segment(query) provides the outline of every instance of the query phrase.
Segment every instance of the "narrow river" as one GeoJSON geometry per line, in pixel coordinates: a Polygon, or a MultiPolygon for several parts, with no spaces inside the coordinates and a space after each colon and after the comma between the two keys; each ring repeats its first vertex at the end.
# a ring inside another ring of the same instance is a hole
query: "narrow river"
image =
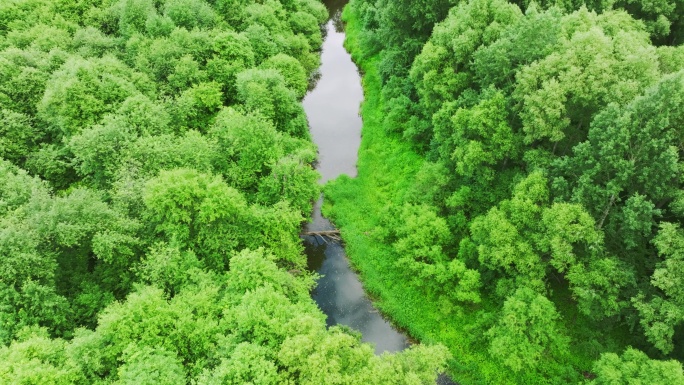
{"type": "MultiPolygon", "coordinates": [[[[363,96],[361,81],[357,68],[342,45],[345,37],[340,19],[341,9],[347,1],[326,1],[331,17],[326,26],[327,31],[323,47],[319,79],[314,89],[308,93],[303,102],[313,138],[319,149],[319,158],[317,169],[321,175],[321,184],[342,174],[355,176],[357,156],[360,143],[362,122],[359,116],[359,109],[363,96]]],[[[375,309],[366,296],[357,275],[351,270],[343,247],[339,243],[317,237],[309,236],[304,238],[310,269],[319,272],[322,276],[312,296],[326,315],[328,326],[338,324],[347,325],[362,333],[362,339],[375,345],[376,354],[404,350],[409,344],[407,338],[392,327],[375,309]]],[[[315,204],[312,222],[307,225],[307,231],[333,230],[334,226],[321,215],[322,198],[315,204]]]]}
{"type": "MultiPolygon", "coordinates": [[[[325,27],[326,31],[321,60],[320,77],[314,89],[307,94],[303,103],[308,118],[312,136],[319,149],[319,158],[317,169],[321,175],[321,185],[343,174],[356,177],[356,161],[361,138],[362,121],[359,115],[359,108],[363,98],[361,79],[356,66],[343,46],[345,36],[340,18],[342,9],[348,0],[323,0],[330,13],[330,19],[325,27]]],[[[400,351],[411,345],[408,339],[380,315],[366,295],[357,275],[350,267],[343,246],[337,242],[313,236],[303,236],[309,268],[322,275],[312,296],[320,308],[327,316],[328,326],[342,324],[361,332],[363,341],[374,345],[376,354],[400,351]]],[[[306,231],[334,230],[334,225],[321,215],[322,197],[315,205],[311,222],[306,227],[306,231]]],[[[436,384],[446,385],[455,384],[445,376],[440,376],[436,384]]]]}

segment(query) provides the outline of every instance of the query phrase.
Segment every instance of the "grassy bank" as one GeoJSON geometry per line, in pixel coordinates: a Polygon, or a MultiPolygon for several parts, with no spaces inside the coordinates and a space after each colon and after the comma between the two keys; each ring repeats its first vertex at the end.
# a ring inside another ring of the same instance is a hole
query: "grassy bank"
{"type": "MultiPolygon", "coordinates": [[[[589,333],[595,333],[574,310],[574,305],[559,310],[575,342],[565,357],[556,357],[540,372],[516,373],[492,360],[487,352],[488,342],[484,336],[489,324],[489,317],[496,312],[495,304],[485,301],[476,307],[460,308],[448,303],[430,299],[410,285],[394,265],[396,257],[394,250],[380,240],[380,223],[388,204],[401,204],[403,193],[408,190],[424,160],[405,142],[396,136],[388,135],[382,127],[381,83],[377,70],[377,57],[362,58],[359,41],[362,26],[348,7],[343,15],[347,25],[347,48],[362,71],[365,97],[361,112],[364,123],[358,165],[358,176],[355,180],[344,176],[328,184],[325,189],[326,198],[325,215],[333,219],[342,232],[350,259],[359,272],[368,292],[377,298],[376,305],[398,325],[423,342],[432,343],[438,342],[447,345],[454,357],[449,366],[452,377],[462,384],[537,384],[579,382],[601,351],[619,351],[623,344],[610,342],[601,346],[591,346],[589,333]],[[561,366],[552,362],[563,362],[561,366]]],[[[558,291],[554,296],[557,303],[569,299],[569,294],[558,291]]]]}
{"type": "Polygon", "coordinates": [[[463,384],[480,383],[530,382],[531,378],[513,378],[510,373],[490,361],[485,352],[472,345],[484,343],[483,337],[473,336],[479,330],[469,330],[464,325],[474,326],[472,320],[464,322],[465,318],[477,317],[477,313],[465,313],[451,307],[427,301],[423,294],[410,287],[393,266],[395,258],[392,248],[380,242],[378,233],[381,217],[387,204],[401,202],[402,194],[409,187],[423,160],[411,148],[409,144],[386,134],[382,127],[381,83],[376,67],[377,57],[359,61],[359,24],[347,7],[344,16],[347,26],[347,37],[346,46],[363,73],[363,84],[365,100],[360,111],[364,122],[358,164],[358,178],[352,179],[344,176],[328,184],[325,190],[326,198],[325,214],[332,219],[341,230],[346,243],[347,252],[353,264],[359,271],[367,291],[378,298],[376,305],[399,326],[405,329],[414,337],[424,342],[440,342],[447,345],[455,358],[450,364],[450,370],[455,379],[463,384]]]}

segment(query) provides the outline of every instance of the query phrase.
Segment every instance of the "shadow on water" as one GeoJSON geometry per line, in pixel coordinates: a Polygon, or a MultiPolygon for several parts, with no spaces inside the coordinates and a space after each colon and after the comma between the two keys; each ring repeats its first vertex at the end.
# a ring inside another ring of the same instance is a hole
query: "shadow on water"
{"type": "MultiPolygon", "coordinates": [[[[325,26],[320,68],[315,77],[314,86],[304,98],[303,103],[309,122],[312,137],[319,150],[319,157],[316,167],[320,174],[322,184],[343,174],[356,177],[357,152],[360,145],[362,120],[359,115],[359,108],[363,98],[361,79],[357,68],[344,48],[344,28],[341,18],[341,12],[347,0],[323,0],[329,11],[330,20],[325,26]]],[[[408,337],[396,330],[374,307],[366,295],[357,275],[351,268],[342,245],[335,241],[317,236],[302,236],[308,258],[308,268],[319,273],[321,277],[312,293],[312,297],[327,317],[328,326],[343,325],[361,333],[362,341],[374,344],[376,354],[401,351],[410,346],[408,337]]],[[[315,203],[311,222],[306,225],[305,232],[335,230],[333,224],[321,215],[322,198],[315,203]]],[[[454,384],[447,376],[440,376],[436,384],[445,385],[454,384]]]]}
{"type": "Polygon", "coordinates": [[[341,14],[344,7],[348,2],[348,0],[323,0],[323,2],[327,8],[329,13],[329,19],[333,21],[335,27],[335,31],[340,33],[344,33],[344,28],[341,19],[341,14]]]}
{"type": "Polygon", "coordinates": [[[323,265],[323,263],[326,257],[325,253],[327,246],[327,241],[323,240],[316,236],[304,236],[303,238],[304,240],[305,252],[307,256],[307,269],[310,271],[320,271],[323,265]]]}

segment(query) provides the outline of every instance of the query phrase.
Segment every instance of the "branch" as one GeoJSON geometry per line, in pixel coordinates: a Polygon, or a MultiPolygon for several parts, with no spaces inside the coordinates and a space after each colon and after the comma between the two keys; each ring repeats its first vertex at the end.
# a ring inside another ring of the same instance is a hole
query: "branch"
{"type": "Polygon", "coordinates": [[[299,235],[308,236],[318,236],[322,238],[325,237],[338,241],[341,241],[340,234],[339,230],[330,230],[326,231],[316,231],[304,232],[299,235]]]}
{"type": "Polygon", "coordinates": [[[614,193],[611,197],[609,202],[598,225],[598,229],[601,229],[605,220],[609,213],[611,207],[614,203],[616,197],[614,193]]]}

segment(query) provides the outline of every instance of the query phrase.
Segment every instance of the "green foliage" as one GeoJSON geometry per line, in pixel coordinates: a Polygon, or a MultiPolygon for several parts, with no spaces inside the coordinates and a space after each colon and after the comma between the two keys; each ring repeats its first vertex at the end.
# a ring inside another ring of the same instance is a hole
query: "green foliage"
{"type": "Polygon", "coordinates": [[[635,99],[622,109],[612,105],[595,118],[589,131],[589,139],[574,148],[575,156],[561,159],[559,163],[572,178],[566,178],[574,183],[570,185],[574,200],[581,202],[611,235],[620,232],[626,249],[633,249],[651,235],[655,220],[663,213],[654,203],[676,196],[678,190],[679,170],[679,156],[674,149],[680,141],[675,133],[681,122],[682,73],[665,76],[655,87],[648,90],[645,95],[635,99]]]}
{"type": "Polygon", "coordinates": [[[617,258],[608,256],[601,258],[594,258],[586,264],[577,264],[568,268],[567,279],[571,282],[573,295],[576,299],[579,311],[592,318],[598,320],[619,315],[629,308],[629,294],[636,283],[634,269],[617,258]]]}
{"type": "Polygon", "coordinates": [[[570,267],[581,263],[576,254],[577,250],[582,250],[581,257],[588,259],[602,247],[602,235],[595,229],[593,219],[578,205],[566,203],[554,203],[548,207],[549,193],[546,180],[539,172],[534,172],[515,186],[512,199],[503,201],[483,216],[474,219],[471,226],[472,239],[477,247],[478,257],[481,264],[488,269],[501,272],[527,286],[541,288],[549,267],[555,268],[558,272],[563,273],[570,267]]]}
{"type": "Polygon", "coordinates": [[[149,385],[161,384],[162,385],[172,385],[184,382],[185,376],[181,363],[175,355],[161,349],[155,349],[147,347],[140,348],[134,345],[130,345],[123,359],[124,363],[118,368],[118,381],[114,384],[121,385],[130,385],[134,384],[149,385]]]}
{"type": "Polygon", "coordinates": [[[645,335],[652,344],[664,353],[669,353],[674,349],[673,337],[677,326],[684,322],[684,314],[682,310],[684,302],[684,285],[682,281],[682,269],[684,269],[684,239],[684,235],[677,225],[671,223],[663,222],[660,226],[660,230],[653,241],[658,251],[665,258],[658,263],[651,277],[651,286],[647,300],[643,293],[633,299],[635,305],[641,317],[640,322],[645,331],[645,335]]]}
{"type": "Polygon", "coordinates": [[[647,34],[643,31],[624,14],[609,12],[597,17],[593,14],[581,15],[585,11],[581,10],[567,18],[574,28],[570,29],[571,34],[548,56],[522,69],[517,77],[517,86],[512,96],[517,104],[527,143],[546,140],[556,143],[566,138],[571,146],[584,139],[581,133],[585,132],[593,116],[610,102],[623,104],[640,94],[646,87],[658,79],[659,74],[655,48],[650,45],[647,34]],[[581,18],[587,24],[576,26],[575,18],[581,18]]]}
{"type": "MultiPolygon", "coordinates": [[[[324,318],[309,296],[315,277],[302,271],[305,265],[299,231],[319,192],[318,175],[311,166],[317,156],[300,102],[317,63],[322,39],[320,25],[329,18],[325,6],[313,0],[280,1],[128,0],[8,0],[0,5],[0,188],[0,382],[12,384],[61,384],[298,383],[299,362],[288,361],[281,347],[299,334],[315,336],[314,343],[334,339],[338,331],[327,331],[324,318]]],[[[404,371],[428,384],[447,357],[440,348],[425,348],[401,358],[387,357],[379,368],[370,348],[355,339],[344,347],[350,355],[362,356],[358,366],[335,368],[334,378],[353,378],[359,370],[369,374],[387,373],[379,383],[394,384],[404,371]]],[[[331,356],[336,352],[316,345],[287,347],[292,357],[331,356]]]]}
{"type": "Polygon", "coordinates": [[[268,59],[260,65],[261,67],[267,69],[275,69],[284,77],[286,85],[295,92],[298,99],[303,98],[307,91],[308,87],[308,82],[306,70],[302,66],[296,59],[288,55],[282,53],[268,59]]]}
{"type": "Polygon", "coordinates": [[[446,17],[449,7],[458,2],[446,0],[404,1],[390,1],[380,0],[375,2],[375,19],[372,23],[377,28],[376,39],[383,48],[380,66],[383,81],[387,81],[393,76],[405,76],[414,57],[420,52],[420,48],[430,35],[434,25],[446,17]]]}
{"type": "Polygon", "coordinates": [[[210,128],[209,135],[217,141],[221,156],[216,158],[216,167],[225,177],[229,184],[244,191],[255,191],[260,179],[267,175],[277,162],[284,155],[283,150],[278,141],[280,136],[271,122],[258,115],[241,113],[232,109],[226,109],[217,115],[215,122],[210,128]]]}
{"type": "Polygon", "coordinates": [[[483,93],[481,102],[470,108],[458,108],[452,103],[446,103],[434,117],[434,150],[441,164],[452,172],[451,182],[445,190],[447,196],[438,204],[446,206],[453,217],[451,227],[465,233],[467,224],[463,223],[465,218],[473,218],[489,209],[491,205],[507,196],[511,177],[517,173],[514,166],[521,156],[522,137],[512,129],[507,118],[506,101],[502,93],[493,89],[489,89],[483,93]],[[507,164],[511,164],[509,173],[501,171],[507,164]]]}
{"type": "Polygon", "coordinates": [[[290,15],[289,19],[290,27],[295,34],[300,34],[308,37],[307,41],[312,47],[316,47],[320,46],[322,38],[318,20],[315,16],[309,13],[300,11],[290,15]]]}
{"type": "Polygon", "coordinates": [[[643,1],[621,0],[617,1],[609,0],[594,0],[566,1],[546,0],[535,2],[524,0],[517,3],[525,7],[533,7],[539,4],[545,8],[556,7],[568,13],[585,7],[592,11],[599,13],[609,11],[612,9],[619,9],[627,12],[635,19],[640,20],[645,26],[653,41],[659,44],[681,44],[682,32],[681,18],[678,12],[682,4],[678,1],[669,1],[665,0],[649,1],[643,1]]]}
{"type": "Polygon", "coordinates": [[[43,326],[50,329],[54,334],[61,334],[60,332],[68,328],[70,319],[69,315],[69,305],[66,299],[58,294],[54,288],[31,280],[27,280],[10,286],[4,282],[0,283],[0,291],[3,299],[0,312],[0,321],[3,325],[1,337],[3,344],[7,344],[15,338],[17,334],[22,328],[36,326],[43,326]]]}
{"type": "Polygon", "coordinates": [[[7,43],[22,49],[30,48],[37,51],[48,52],[53,49],[64,49],[68,48],[71,38],[70,31],[66,30],[68,26],[53,26],[42,24],[23,30],[18,30],[12,31],[7,34],[7,43]]]}
{"type": "Polygon", "coordinates": [[[659,42],[667,44],[680,44],[683,36],[681,15],[679,12],[682,4],[678,1],[662,1],[638,1],[640,2],[620,1],[616,2],[617,6],[626,10],[637,19],[643,20],[647,29],[652,36],[653,40],[659,42]]]}
{"type": "Polygon", "coordinates": [[[350,348],[358,343],[358,337],[347,333],[339,327],[332,327],[329,333],[312,333],[308,335],[300,335],[285,342],[279,354],[279,359],[290,367],[292,375],[302,384],[407,384],[430,384],[435,382],[435,363],[438,371],[442,368],[442,364],[449,355],[443,348],[419,346],[395,355],[374,356],[370,346],[366,345],[361,349],[350,348]]]}
{"type": "Polygon", "coordinates": [[[118,19],[118,30],[121,35],[125,37],[129,37],[137,32],[141,32],[145,30],[145,25],[149,17],[153,16],[156,12],[156,8],[153,0],[120,0],[113,5],[113,10],[118,19]]]}
{"type": "Polygon", "coordinates": [[[79,373],[71,366],[66,364],[67,360],[65,349],[66,342],[59,339],[50,339],[44,329],[35,328],[23,330],[24,335],[21,340],[16,340],[9,346],[0,347],[0,380],[4,383],[10,385],[34,385],[45,384],[64,385],[76,383],[82,379],[79,373]]]}
{"type": "Polygon", "coordinates": [[[79,175],[87,179],[96,186],[105,186],[113,180],[121,164],[121,154],[130,140],[136,136],[135,132],[131,132],[130,126],[121,119],[112,118],[103,125],[96,125],[83,131],[72,137],[69,143],[69,147],[74,156],[74,168],[79,175]]]}
{"type": "Polygon", "coordinates": [[[150,284],[163,289],[168,293],[178,293],[182,287],[192,282],[193,274],[201,270],[203,266],[192,251],[181,251],[178,246],[171,245],[164,243],[159,243],[152,246],[143,259],[137,269],[137,274],[143,282],[150,284]]]}
{"type": "Polygon", "coordinates": [[[173,104],[173,111],[172,115],[173,123],[178,127],[188,128],[200,130],[211,123],[213,115],[219,111],[222,105],[223,96],[220,85],[214,81],[209,83],[200,83],[191,87],[180,94],[173,104]]]}
{"type": "Polygon", "coordinates": [[[218,22],[219,18],[218,14],[214,11],[208,3],[203,0],[171,0],[164,3],[163,14],[167,17],[172,20],[175,25],[190,30],[197,28],[203,29],[212,27],[218,22]]]}
{"type": "MultiPolygon", "coordinates": [[[[585,2],[505,2],[470,0],[455,4],[440,22],[428,4],[420,3],[425,14],[415,17],[402,2],[353,0],[345,14],[350,30],[347,45],[365,75],[364,130],[357,180],[341,179],[326,188],[326,198],[333,201],[327,210],[343,231],[352,262],[361,271],[365,286],[381,299],[383,310],[418,337],[443,341],[460,359],[449,366],[462,383],[572,383],[607,374],[591,364],[605,352],[622,351],[630,343],[658,358],[682,358],[677,342],[681,329],[677,250],[682,216],[680,142],[676,128],[681,126],[679,35],[673,4],[585,2]],[[464,278],[444,280],[447,271],[472,272],[473,283],[478,300],[444,294],[458,292],[464,278]],[[410,35],[425,26],[423,38],[410,35]]],[[[611,376],[615,383],[680,383],[679,377],[611,376]]],[[[639,364],[628,369],[609,369],[636,374],[639,364]]]]}
{"type": "Polygon", "coordinates": [[[35,117],[37,104],[42,98],[46,85],[51,73],[64,63],[67,59],[67,55],[64,51],[56,50],[46,54],[32,50],[22,50],[15,47],[8,47],[0,53],[0,65],[2,69],[0,77],[0,92],[2,104],[2,108],[24,114],[30,117],[35,117]]]}
{"type": "Polygon", "coordinates": [[[630,347],[626,349],[620,357],[614,353],[610,353],[602,354],[600,359],[596,362],[593,369],[597,376],[597,378],[587,383],[594,385],[614,385],[627,383],[632,384],[680,384],[684,383],[684,373],[682,369],[681,363],[673,360],[667,361],[661,361],[649,359],[647,355],[636,349],[630,347]]]}
{"type": "Polygon", "coordinates": [[[236,190],[227,186],[221,178],[201,173],[191,169],[177,169],[170,171],[162,171],[158,177],[150,180],[146,185],[144,192],[144,199],[147,210],[146,216],[156,232],[170,241],[177,242],[180,247],[193,249],[209,268],[221,271],[227,267],[229,253],[241,244],[244,232],[245,220],[249,215],[247,203],[242,195],[236,190]]]}
{"type": "Polygon", "coordinates": [[[662,73],[667,74],[676,72],[682,68],[681,64],[682,62],[681,58],[684,53],[684,48],[681,46],[676,47],[668,46],[661,46],[656,48],[656,53],[658,54],[660,65],[660,69],[662,73]]]}
{"type": "Polygon", "coordinates": [[[556,8],[551,8],[546,11],[540,11],[532,4],[525,10],[525,17],[518,17],[514,23],[503,30],[498,38],[490,44],[481,47],[473,53],[472,71],[476,82],[483,90],[492,85],[505,91],[506,95],[510,94],[515,83],[515,78],[520,69],[552,53],[560,42],[563,35],[563,14],[556,8]]]}
{"type": "Polygon", "coordinates": [[[415,288],[435,297],[443,296],[458,301],[476,303],[480,302],[480,277],[479,272],[467,268],[461,260],[449,258],[447,254],[450,238],[449,229],[445,220],[441,218],[427,205],[411,205],[407,204],[395,213],[388,213],[388,217],[396,218],[383,225],[390,229],[387,239],[394,240],[392,245],[396,256],[395,266],[402,271],[405,279],[415,288]]]}
{"type": "Polygon", "coordinates": [[[453,125],[450,131],[444,132],[435,131],[435,140],[442,142],[441,154],[446,163],[455,162],[455,170],[459,176],[470,179],[474,181],[484,179],[484,184],[490,181],[495,177],[493,167],[508,159],[516,158],[519,151],[520,140],[512,131],[506,120],[504,94],[496,92],[489,98],[485,98],[471,109],[458,109],[451,119],[453,125]]]}
{"type": "Polygon", "coordinates": [[[243,342],[236,346],[230,358],[221,360],[221,364],[208,373],[203,374],[197,384],[204,385],[238,384],[249,383],[271,385],[278,384],[279,377],[276,364],[269,359],[270,354],[269,350],[261,346],[247,342],[243,342]]]}
{"type": "Polygon", "coordinates": [[[156,233],[182,248],[189,248],[194,251],[206,267],[218,271],[222,271],[227,268],[231,252],[246,247],[256,248],[262,246],[272,248],[280,260],[291,265],[300,265],[299,257],[301,248],[294,235],[301,219],[299,212],[291,209],[287,203],[280,203],[268,208],[257,206],[249,206],[244,197],[240,192],[229,186],[218,176],[201,173],[191,169],[177,169],[170,171],[162,171],[158,177],[150,180],[145,186],[143,197],[146,207],[146,217],[156,233]]]}
{"type": "Polygon", "coordinates": [[[96,370],[95,376],[106,375],[117,368],[117,360],[126,357],[132,361],[128,368],[124,368],[119,374],[130,375],[140,369],[137,360],[144,359],[144,355],[149,354],[150,363],[157,361],[156,365],[170,361],[172,366],[166,369],[172,373],[166,373],[169,377],[177,376],[180,368],[174,368],[173,361],[185,362],[187,371],[197,365],[202,365],[203,359],[213,349],[215,334],[221,332],[217,321],[220,317],[220,311],[217,307],[220,297],[215,286],[208,286],[202,293],[195,290],[178,295],[168,302],[165,298],[162,291],[152,287],[143,287],[137,292],[130,295],[124,303],[116,303],[106,309],[100,316],[97,330],[92,334],[82,334],[73,341],[71,345],[86,344],[83,348],[90,355],[89,359],[99,363],[88,371],[96,370]],[[131,357],[137,352],[144,352],[144,346],[158,349],[156,353],[152,352],[144,353],[142,357],[131,357]]]}
{"type": "Polygon", "coordinates": [[[236,91],[235,85],[236,79],[236,75],[244,70],[253,66],[255,62],[254,52],[246,35],[236,33],[231,31],[223,31],[215,36],[213,43],[213,49],[214,53],[213,57],[208,60],[206,66],[207,75],[220,83],[223,87],[224,96],[229,100],[234,100],[236,91]]]}
{"type": "Polygon", "coordinates": [[[314,169],[302,159],[296,156],[288,156],[280,159],[273,167],[270,174],[261,180],[258,187],[259,191],[257,197],[257,201],[263,204],[273,204],[280,201],[288,202],[290,206],[295,208],[304,213],[311,211],[312,205],[318,194],[319,190],[316,184],[320,176],[314,169]]]}
{"type": "Polygon", "coordinates": [[[248,112],[257,112],[273,122],[278,131],[297,137],[309,138],[307,121],[303,109],[297,100],[296,94],[286,86],[285,78],[277,71],[270,69],[249,69],[237,75],[237,99],[248,112]]]}
{"type": "Polygon", "coordinates": [[[4,294],[2,304],[3,340],[7,342],[22,326],[43,325],[55,334],[67,333],[71,322],[92,322],[97,311],[107,304],[113,293],[120,293],[128,291],[132,279],[128,268],[134,260],[139,242],[137,235],[138,224],[104,202],[98,193],[83,189],[74,189],[66,196],[52,197],[46,185],[5,163],[3,168],[5,211],[1,220],[0,248],[5,256],[0,264],[4,276],[0,285],[4,294]]]}
{"type": "Polygon", "coordinates": [[[74,34],[73,39],[71,43],[75,50],[80,56],[87,57],[101,57],[116,47],[117,42],[113,37],[105,35],[103,32],[91,26],[77,30],[74,34]]]}
{"type": "Polygon", "coordinates": [[[493,357],[501,361],[515,371],[538,367],[542,359],[549,359],[549,355],[561,354],[567,350],[568,339],[558,330],[557,321],[559,316],[552,302],[542,295],[529,288],[520,288],[505,300],[501,314],[496,324],[486,332],[491,341],[489,349],[493,357]]]}
{"type": "Polygon", "coordinates": [[[431,38],[425,45],[411,68],[411,77],[416,87],[422,105],[430,116],[439,110],[442,103],[458,99],[461,93],[472,85],[473,72],[470,68],[473,53],[481,46],[493,43],[507,25],[513,24],[522,16],[518,7],[505,1],[476,0],[462,3],[451,10],[448,17],[436,26],[431,38]]]}
{"type": "Polygon", "coordinates": [[[427,206],[419,206],[405,205],[399,214],[397,227],[393,229],[397,239],[393,246],[397,253],[401,256],[400,259],[404,257],[429,264],[443,262],[446,257],[442,249],[448,241],[449,235],[449,230],[445,221],[439,217],[427,206]]]}
{"type": "Polygon", "coordinates": [[[20,169],[8,161],[0,161],[0,195],[2,198],[0,201],[0,215],[4,217],[28,202],[33,199],[47,194],[48,188],[46,184],[38,178],[29,176],[27,172],[20,169]]]}
{"type": "Polygon", "coordinates": [[[311,277],[301,277],[297,278],[277,267],[274,256],[266,253],[262,249],[254,251],[245,250],[233,256],[231,260],[231,271],[227,274],[229,290],[242,294],[258,289],[258,287],[268,285],[292,300],[307,302],[309,291],[314,287],[315,283],[311,277]]]}
{"type": "Polygon", "coordinates": [[[46,122],[59,135],[69,137],[80,132],[85,127],[98,123],[105,113],[111,112],[121,104],[126,98],[140,93],[153,95],[154,87],[147,77],[130,69],[123,63],[111,56],[98,59],[91,59],[73,58],[66,62],[62,68],[54,73],[46,85],[45,93],[41,101],[38,105],[38,116],[46,122]]]}

